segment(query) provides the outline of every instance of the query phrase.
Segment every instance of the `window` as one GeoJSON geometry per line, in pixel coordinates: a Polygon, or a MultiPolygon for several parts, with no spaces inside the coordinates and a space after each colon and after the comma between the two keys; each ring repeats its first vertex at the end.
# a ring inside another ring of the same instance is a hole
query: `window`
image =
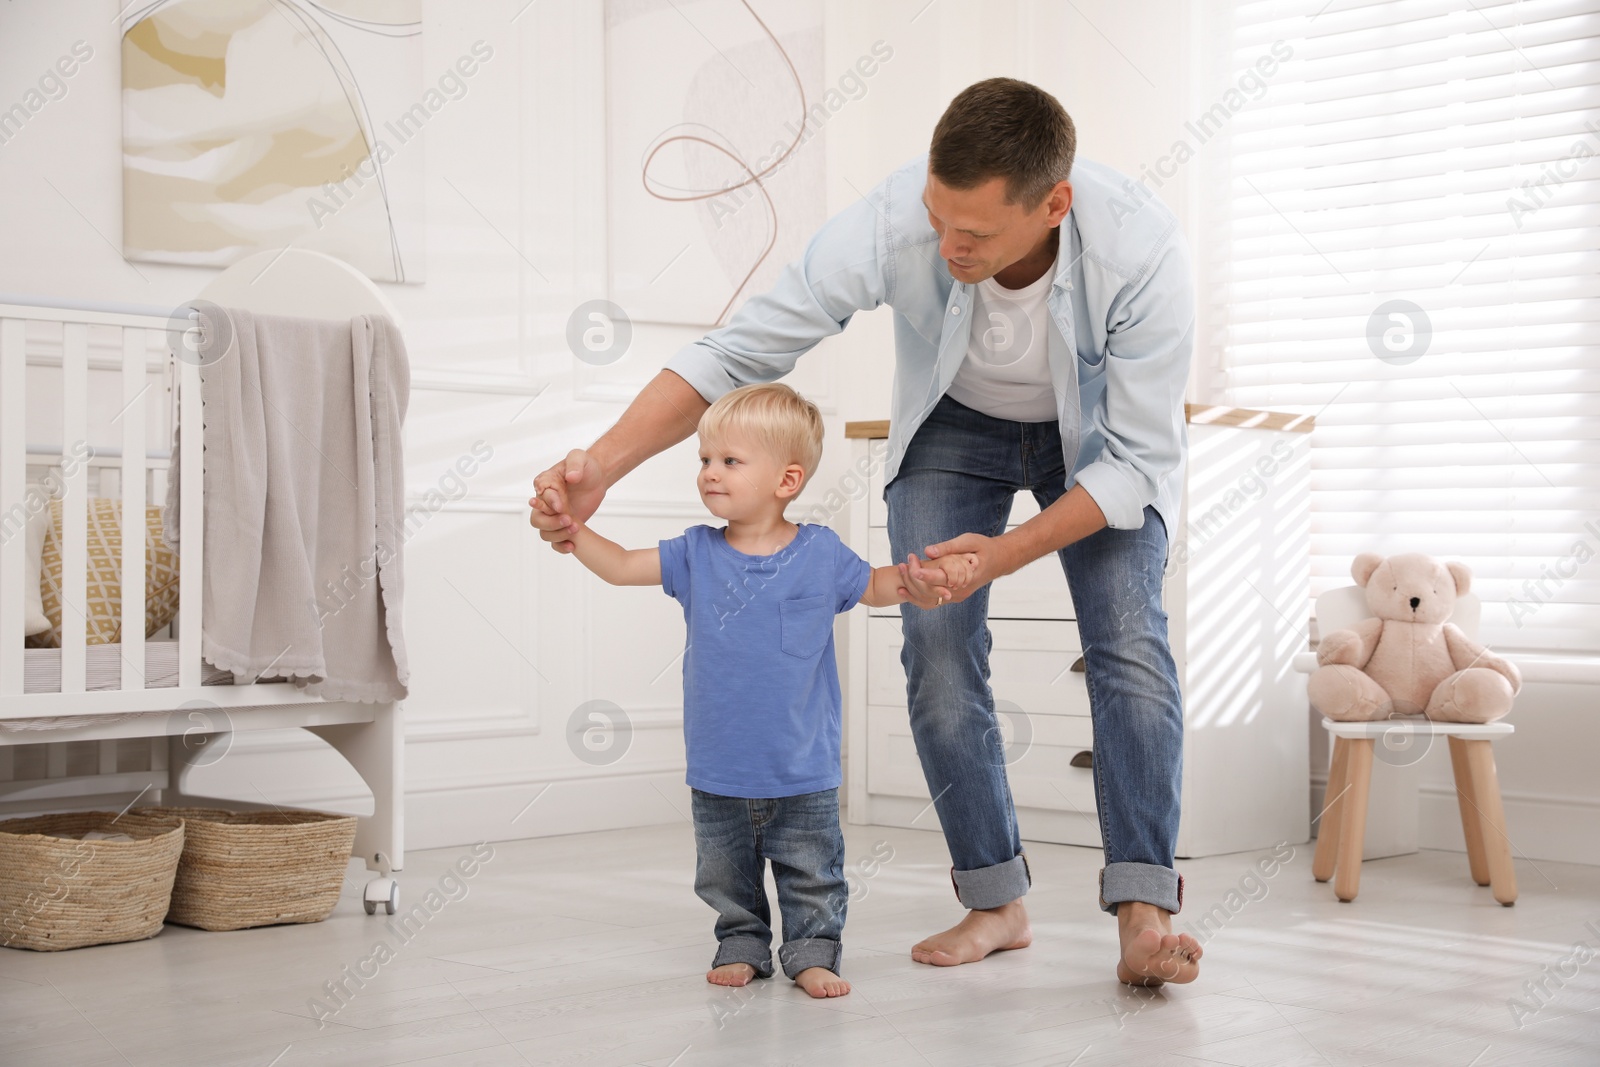
{"type": "Polygon", "coordinates": [[[1420,551],[1469,564],[1484,606],[1481,640],[1503,650],[1594,652],[1600,649],[1600,4],[1593,0],[1414,0],[1374,3],[1269,0],[1235,5],[1214,32],[1223,65],[1211,82],[1224,109],[1204,128],[1219,146],[1198,151],[1204,197],[1200,262],[1208,400],[1313,414],[1312,594],[1349,582],[1349,562],[1358,551],[1420,551]]]}

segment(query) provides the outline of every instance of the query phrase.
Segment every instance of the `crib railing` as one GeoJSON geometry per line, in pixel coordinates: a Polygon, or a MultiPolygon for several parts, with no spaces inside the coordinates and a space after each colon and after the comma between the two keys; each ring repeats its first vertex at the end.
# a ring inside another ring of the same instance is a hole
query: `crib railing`
{"type": "MultiPolygon", "coordinates": [[[[112,419],[120,428],[120,494],[125,543],[121,559],[121,618],[132,621],[145,619],[146,561],[139,532],[149,497],[151,461],[147,438],[150,403],[150,354],[167,348],[169,320],[156,316],[0,304],[0,524],[0,712],[0,719],[106,710],[109,701],[86,696],[87,565],[87,510],[91,464],[84,455],[90,441],[90,328],[113,336],[111,366],[99,358],[97,368],[119,372],[121,408],[112,419]],[[62,586],[61,686],[46,704],[16,700],[23,695],[24,601],[27,514],[40,502],[30,495],[26,469],[41,458],[28,447],[29,366],[59,367],[61,464],[60,475],[62,586]]],[[[163,378],[176,386],[177,417],[185,428],[176,462],[181,473],[178,635],[179,691],[201,686],[201,565],[203,558],[202,416],[198,363],[177,358],[163,378]]],[[[121,628],[120,694],[144,691],[145,627],[136,623],[121,628]]],[[[104,443],[109,434],[99,427],[94,438],[104,443]]]]}
{"type": "MultiPolygon", "coordinates": [[[[373,792],[374,813],[358,824],[355,849],[379,875],[365,890],[369,907],[396,899],[390,874],[403,864],[403,717],[399,705],[326,701],[296,684],[202,685],[203,431],[199,364],[188,357],[198,344],[170,353],[168,317],[125,310],[46,308],[0,297],[0,815],[54,809],[66,803],[199,803],[208,798],[186,790],[185,775],[203,763],[189,738],[294,727],[311,731],[344,756],[373,792]],[[58,463],[62,512],[62,668],[59,692],[26,693],[24,648],[27,535],[29,467],[58,463]],[[169,459],[181,479],[177,686],[146,686],[144,510],[170,473],[147,434],[165,442],[175,418],[182,429],[180,450],[169,459]],[[104,496],[113,469],[122,517],[119,688],[88,692],[87,525],[91,480],[104,496]],[[51,430],[33,441],[61,441],[47,457],[29,446],[29,411],[51,430]],[[93,442],[102,454],[98,460],[84,460],[82,448],[93,442]],[[152,355],[160,393],[150,397],[152,355]],[[58,403],[61,419],[37,417],[58,403]],[[176,405],[155,402],[174,389],[176,405]]],[[[305,253],[310,264],[369,302],[382,300],[369,282],[352,282],[334,260],[305,253]]],[[[253,799],[226,801],[229,806],[251,806],[253,799]]]]}

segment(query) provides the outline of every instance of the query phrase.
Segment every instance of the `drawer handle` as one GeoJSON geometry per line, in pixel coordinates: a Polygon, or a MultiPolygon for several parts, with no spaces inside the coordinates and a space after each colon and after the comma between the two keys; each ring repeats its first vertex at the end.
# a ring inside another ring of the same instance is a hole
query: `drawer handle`
{"type": "Polygon", "coordinates": [[[1093,765],[1093,757],[1092,750],[1084,750],[1077,753],[1070,761],[1070,766],[1075,768],[1092,769],[1093,765]]]}
{"type": "Polygon", "coordinates": [[[1086,665],[1084,656],[1080,655],[1073,663],[1069,669],[1072,672],[1086,674],[1086,665]]]}

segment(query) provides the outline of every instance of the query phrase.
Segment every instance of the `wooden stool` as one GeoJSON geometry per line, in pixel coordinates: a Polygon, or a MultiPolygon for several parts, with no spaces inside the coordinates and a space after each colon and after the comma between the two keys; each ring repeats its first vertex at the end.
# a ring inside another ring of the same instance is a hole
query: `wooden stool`
{"type": "Polygon", "coordinates": [[[1393,732],[1447,737],[1471,875],[1476,884],[1490,886],[1495,900],[1508,907],[1516,902],[1517,888],[1491,740],[1514,733],[1513,725],[1502,722],[1483,724],[1446,723],[1420,719],[1394,719],[1365,722],[1340,722],[1324,718],[1322,724],[1334,741],[1324,809],[1313,862],[1313,875],[1319,883],[1335,877],[1335,893],[1342,902],[1352,902],[1358,893],[1375,740],[1393,732]]]}

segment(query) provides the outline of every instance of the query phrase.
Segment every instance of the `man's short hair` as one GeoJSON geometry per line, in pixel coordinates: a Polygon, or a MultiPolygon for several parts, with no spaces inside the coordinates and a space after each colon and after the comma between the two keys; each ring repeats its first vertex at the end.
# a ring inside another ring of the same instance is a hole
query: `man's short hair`
{"type": "Polygon", "coordinates": [[[929,161],[931,173],[943,184],[965,191],[995,177],[1005,178],[1007,200],[1033,210],[1059,181],[1068,180],[1075,153],[1075,129],[1069,115],[1051,94],[1028,82],[1002,77],[977,82],[960,92],[951,102],[933,131],[929,161]]]}
{"type": "Polygon", "coordinates": [[[797,463],[805,470],[802,486],[816,470],[821,458],[824,427],[818,407],[783,383],[767,383],[741,387],[722,396],[709,407],[699,422],[698,432],[708,443],[720,443],[728,434],[738,434],[765,449],[783,464],[797,463]]]}

